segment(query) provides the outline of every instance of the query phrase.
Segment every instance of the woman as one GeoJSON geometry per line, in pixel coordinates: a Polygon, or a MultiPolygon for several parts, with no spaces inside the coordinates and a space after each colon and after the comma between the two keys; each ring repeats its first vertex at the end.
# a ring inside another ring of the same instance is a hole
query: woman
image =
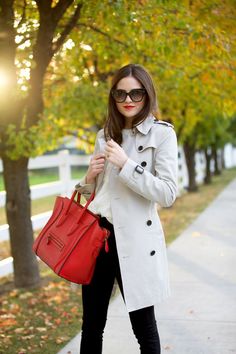
{"type": "Polygon", "coordinates": [[[76,185],[76,189],[88,199],[95,189],[95,197],[88,209],[101,216],[100,224],[110,230],[109,245],[109,253],[102,250],[97,260],[95,271],[91,284],[82,287],[83,309],[83,320],[81,345],[80,354],[102,354],[102,341],[106,320],[108,306],[114,282],[116,278],[128,311],[133,330],[140,346],[140,350],[142,354],[160,353],[160,344],[153,306],[169,296],[169,283],[165,241],[161,224],[157,212],[156,203],[164,207],[168,207],[172,205],[176,197],[177,187],[177,146],[176,135],[171,124],[156,120],[154,115],[157,111],[156,95],[152,80],[147,71],[140,65],[129,64],[121,68],[114,76],[109,96],[108,115],[104,128],[98,132],[95,145],[95,150],[85,177],[76,185]]]}

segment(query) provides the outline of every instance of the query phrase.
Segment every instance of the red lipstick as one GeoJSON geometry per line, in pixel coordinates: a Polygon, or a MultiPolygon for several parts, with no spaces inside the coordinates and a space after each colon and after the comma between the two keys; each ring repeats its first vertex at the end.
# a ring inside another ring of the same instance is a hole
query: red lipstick
{"type": "Polygon", "coordinates": [[[122,107],[126,108],[125,109],[129,110],[135,107],[136,106],[127,105],[122,107]]]}

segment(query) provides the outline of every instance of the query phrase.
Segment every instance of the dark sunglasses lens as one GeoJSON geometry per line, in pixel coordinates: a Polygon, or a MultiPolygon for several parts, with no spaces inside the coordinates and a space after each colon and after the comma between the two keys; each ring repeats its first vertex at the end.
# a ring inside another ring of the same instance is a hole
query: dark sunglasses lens
{"type": "Polygon", "coordinates": [[[137,102],[141,101],[143,99],[145,92],[143,89],[133,89],[135,90],[131,90],[130,94],[129,94],[132,101],[137,102]]]}
{"type": "Polygon", "coordinates": [[[126,92],[123,90],[114,90],[112,94],[114,99],[115,99],[116,102],[124,102],[126,98],[126,92]]]}

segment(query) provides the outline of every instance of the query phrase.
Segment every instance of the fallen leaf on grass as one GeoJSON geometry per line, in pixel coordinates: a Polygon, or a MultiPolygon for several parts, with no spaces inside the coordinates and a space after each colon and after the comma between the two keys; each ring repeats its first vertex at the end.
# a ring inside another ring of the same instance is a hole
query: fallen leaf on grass
{"type": "Polygon", "coordinates": [[[36,336],[32,334],[30,335],[20,337],[24,340],[29,340],[35,337],[36,336]]]}
{"type": "Polygon", "coordinates": [[[40,316],[44,313],[41,311],[37,311],[35,314],[36,317],[42,317],[40,316]]]}
{"type": "Polygon", "coordinates": [[[16,325],[17,323],[17,321],[16,320],[12,318],[7,318],[9,319],[5,319],[5,320],[0,322],[0,327],[4,327],[16,325]]]}
{"type": "Polygon", "coordinates": [[[27,299],[33,296],[34,295],[30,292],[25,292],[21,294],[20,293],[19,299],[24,299],[22,300],[27,299]]]}
{"type": "Polygon", "coordinates": [[[13,298],[18,296],[19,294],[19,290],[15,289],[13,290],[9,293],[10,298],[11,297],[13,297],[13,298]]]}
{"type": "Polygon", "coordinates": [[[70,312],[75,313],[79,312],[78,311],[78,307],[76,306],[72,307],[70,310],[70,312]]]}
{"type": "Polygon", "coordinates": [[[11,304],[10,303],[9,310],[10,312],[14,314],[15,313],[19,314],[19,313],[21,310],[20,306],[17,304],[13,304],[15,303],[11,304]]]}
{"type": "Polygon", "coordinates": [[[57,302],[55,303],[60,304],[65,300],[61,297],[63,296],[57,295],[54,296],[48,299],[49,304],[52,302],[57,302]]]}
{"type": "Polygon", "coordinates": [[[39,332],[46,332],[47,330],[47,328],[43,327],[36,327],[36,330],[39,332]]]}
{"type": "Polygon", "coordinates": [[[48,335],[44,335],[39,337],[43,340],[47,340],[49,336],[48,335]]]}
{"type": "Polygon", "coordinates": [[[63,337],[59,337],[56,339],[56,343],[59,344],[60,344],[69,340],[71,338],[67,336],[61,336],[63,337]]]}
{"type": "Polygon", "coordinates": [[[4,314],[0,317],[3,319],[10,319],[8,318],[15,319],[16,317],[16,316],[10,313],[5,313],[7,314],[4,314]]]}
{"type": "Polygon", "coordinates": [[[45,341],[40,341],[39,344],[40,348],[43,348],[45,344],[45,341]]]}
{"type": "Polygon", "coordinates": [[[2,343],[6,344],[4,345],[8,345],[12,344],[11,336],[4,336],[1,341],[2,341],[2,343]]]}
{"type": "Polygon", "coordinates": [[[7,310],[5,309],[0,309],[0,316],[5,315],[3,314],[7,314],[7,310]]]}
{"type": "Polygon", "coordinates": [[[49,321],[50,320],[46,318],[44,322],[46,326],[50,326],[49,327],[53,326],[53,323],[49,321]]]}
{"type": "Polygon", "coordinates": [[[65,311],[64,311],[61,313],[61,317],[66,318],[71,318],[72,315],[69,313],[65,311]]]}
{"type": "Polygon", "coordinates": [[[28,305],[32,307],[33,307],[38,303],[38,299],[36,298],[30,298],[28,301],[28,305]]]}
{"type": "Polygon", "coordinates": [[[13,331],[17,334],[21,334],[25,332],[25,328],[17,328],[13,331]]]}

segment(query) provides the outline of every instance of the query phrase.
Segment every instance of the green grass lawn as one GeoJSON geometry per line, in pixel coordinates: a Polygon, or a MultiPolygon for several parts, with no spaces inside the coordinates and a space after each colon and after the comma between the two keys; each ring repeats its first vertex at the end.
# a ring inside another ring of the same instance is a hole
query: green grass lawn
{"type": "MultiPolygon", "coordinates": [[[[82,314],[81,299],[81,289],[79,285],[73,292],[68,282],[63,280],[55,275],[49,268],[40,261],[40,271],[43,282],[43,286],[38,289],[29,289],[25,290],[14,289],[12,275],[4,278],[0,278],[0,353],[7,353],[11,354],[16,353],[55,354],[75,335],[80,331],[82,314]]],[[[161,209],[159,213],[164,227],[167,243],[173,241],[208,205],[232,179],[236,178],[236,168],[228,170],[225,170],[221,176],[214,177],[212,185],[200,186],[199,192],[193,193],[186,193],[179,198],[171,208],[161,209]]],[[[47,208],[50,204],[50,201],[44,201],[47,208]]]]}

